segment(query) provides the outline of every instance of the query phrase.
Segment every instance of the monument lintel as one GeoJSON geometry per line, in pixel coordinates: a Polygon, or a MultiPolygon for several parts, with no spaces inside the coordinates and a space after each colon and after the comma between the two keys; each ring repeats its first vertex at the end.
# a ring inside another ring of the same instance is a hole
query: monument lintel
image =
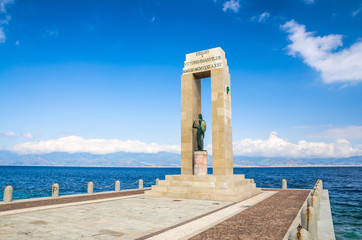
{"type": "Polygon", "coordinates": [[[196,77],[205,78],[210,77],[211,69],[220,68],[227,66],[227,64],[224,51],[219,47],[215,48],[204,50],[192,53],[186,55],[186,59],[184,63],[183,74],[193,73],[199,76],[196,77]]]}

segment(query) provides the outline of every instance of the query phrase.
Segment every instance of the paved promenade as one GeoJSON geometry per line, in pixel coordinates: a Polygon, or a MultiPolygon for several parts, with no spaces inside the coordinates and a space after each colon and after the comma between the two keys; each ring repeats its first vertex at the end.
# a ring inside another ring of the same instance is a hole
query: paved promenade
{"type": "Polygon", "coordinates": [[[133,197],[124,197],[111,200],[94,202],[84,202],[77,204],[59,206],[55,205],[39,208],[35,211],[28,211],[32,209],[24,209],[24,213],[17,209],[17,214],[10,214],[10,211],[4,212],[11,215],[4,215],[0,217],[0,239],[39,239],[72,239],[135,239],[161,230],[203,214],[230,204],[226,202],[203,201],[197,200],[188,200],[174,201],[174,199],[158,198],[146,198],[141,195],[133,197]]]}
{"type": "MultiPolygon", "coordinates": [[[[268,214],[268,221],[275,221],[282,230],[278,232],[278,237],[286,233],[289,223],[283,214],[276,215],[269,209],[267,212],[264,206],[276,201],[281,202],[288,192],[293,196],[289,200],[298,200],[294,208],[285,214],[291,218],[297,214],[301,205],[304,201],[305,193],[310,191],[265,191],[260,194],[244,201],[236,203],[199,200],[146,197],[138,192],[132,196],[121,196],[105,199],[96,199],[79,202],[69,202],[52,205],[28,207],[23,209],[9,210],[0,212],[0,239],[104,239],[187,239],[193,237],[197,239],[226,239],[233,239],[239,236],[247,237],[247,231],[254,222],[243,221],[242,213],[251,218],[253,214],[259,214],[258,221],[263,221],[262,216],[268,214]],[[233,236],[231,230],[235,233],[233,236]]],[[[266,232],[261,231],[264,237],[266,232]]],[[[248,239],[262,239],[260,238],[249,238],[248,239]]]]}

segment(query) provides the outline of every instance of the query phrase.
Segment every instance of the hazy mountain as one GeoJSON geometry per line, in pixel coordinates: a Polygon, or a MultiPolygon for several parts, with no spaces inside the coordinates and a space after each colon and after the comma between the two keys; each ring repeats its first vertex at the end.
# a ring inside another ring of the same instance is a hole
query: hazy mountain
{"type": "MultiPolygon", "coordinates": [[[[98,155],[87,153],[79,153],[69,154],[71,153],[58,152],[46,154],[31,154],[23,155],[7,151],[0,151],[0,165],[37,166],[91,166],[114,167],[136,167],[140,166],[145,167],[161,166],[170,167],[180,166],[180,156],[181,155],[163,152],[155,154],[145,153],[129,153],[121,152],[109,154],[98,155]]],[[[317,165],[344,165],[348,166],[355,165],[362,165],[362,156],[346,158],[305,158],[301,159],[289,158],[278,158],[252,157],[234,156],[234,166],[294,166],[317,165]]],[[[209,156],[208,163],[211,167],[212,163],[212,156],[209,156]]]]}
{"type": "Polygon", "coordinates": [[[178,166],[180,163],[180,155],[163,152],[157,154],[133,153],[118,152],[110,154],[98,155],[87,153],[75,153],[73,154],[61,152],[57,152],[46,154],[31,154],[23,155],[5,151],[0,151],[0,165],[9,165],[53,166],[94,166],[115,167],[154,166],[178,166]]]}
{"type": "Polygon", "coordinates": [[[252,157],[234,156],[233,161],[234,161],[234,165],[239,166],[293,166],[324,165],[328,166],[345,165],[347,166],[358,165],[362,166],[362,156],[351,157],[347,158],[279,158],[257,157],[252,157]]]}

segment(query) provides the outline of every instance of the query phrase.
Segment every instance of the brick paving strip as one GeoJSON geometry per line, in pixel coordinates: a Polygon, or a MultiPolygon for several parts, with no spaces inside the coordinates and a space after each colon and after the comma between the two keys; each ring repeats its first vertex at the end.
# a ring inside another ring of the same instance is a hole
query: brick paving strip
{"type": "Polygon", "coordinates": [[[278,240],[283,239],[289,228],[309,194],[310,190],[289,190],[281,191],[279,190],[276,194],[262,201],[217,225],[191,238],[193,240],[225,239],[260,240],[269,240],[273,239],[278,240]]]}
{"type": "Polygon", "coordinates": [[[142,194],[148,189],[137,190],[127,190],[116,192],[110,192],[90,194],[74,195],[63,196],[55,198],[31,199],[26,200],[22,200],[9,203],[0,203],[0,212],[12,210],[16,210],[20,209],[36,207],[52,205],[68,203],[80,202],[94,200],[106,199],[133,195],[142,194]]]}

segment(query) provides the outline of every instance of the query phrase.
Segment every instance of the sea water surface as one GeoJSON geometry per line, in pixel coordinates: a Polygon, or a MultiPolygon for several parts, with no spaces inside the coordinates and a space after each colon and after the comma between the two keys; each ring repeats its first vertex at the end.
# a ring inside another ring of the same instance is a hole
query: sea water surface
{"type": "MultiPolygon", "coordinates": [[[[115,186],[111,186],[116,179],[121,181],[121,189],[131,189],[138,188],[138,179],[144,179],[144,187],[151,186],[156,178],[163,180],[165,175],[180,174],[180,168],[117,168],[85,167],[31,167],[9,166],[0,166],[0,190],[7,185],[12,185],[14,188],[13,200],[20,199],[51,196],[51,185],[57,182],[60,186],[60,195],[86,193],[87,189],[85,184],[90,181],[95,182],[94,192],[109,191],[113,190],[115,186]],[[41,192],[27,193],[27,192],[47,188],[41,192]]],[[[270,187],[277,188],[281,188],[281,182],[271,186],[261,185],[260,183],[269,184],[271,184],[284,178],[293,183],[301,185],[311,183],[320,178],[323,180],[324,188],[329,190],[334,226],[337,239],[362,239],[362,204],[361,200],[362,184],[362,167],[284,167],[282,168],[234,168],[234,174],[245,174],[245,178],[253,178],[258,181],[257,186],[265,188],[270,187]]],[[[313,188],[313,184],[302,187],[288,184],[288,188],[313,188]]],[[[2,201],[3,195],[3,189],[0,192],[0,201],[2,201]]],[[[212,174],[212,169],[209,169],[209,173],[212,174]]]]}

